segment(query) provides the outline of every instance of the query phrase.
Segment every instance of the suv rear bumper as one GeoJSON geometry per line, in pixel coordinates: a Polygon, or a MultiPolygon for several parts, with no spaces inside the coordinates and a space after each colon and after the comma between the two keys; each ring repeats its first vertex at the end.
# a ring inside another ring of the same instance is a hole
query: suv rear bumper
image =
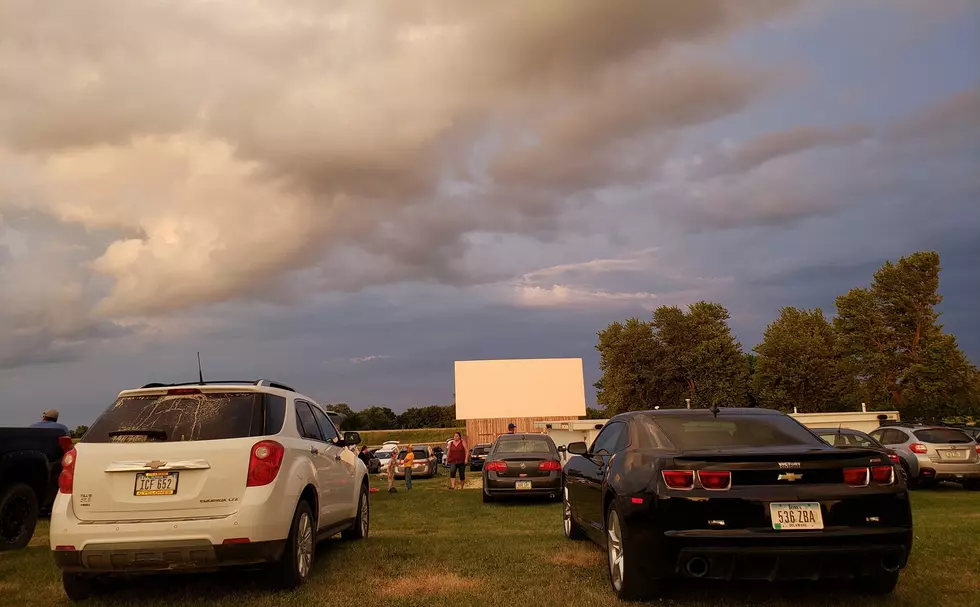
{"type": "Polygon", "coordinates": [[[207,569],[229,566],[253,565],[274,562],[281,558],[285,545],[285,540],[215,545],[206,540],[168,540],[158,541],[92,544],[80,550],[53,550],[54,561],[60,569],[66,572],[83,572],[102,573],[123,572],[130,573],[142,571],[149,572],[207,569]]]}
{"type": "Polygon", "coordinates": [[[935,462],[923,457],[918,457],[918,476],[925,478],[929,478],[937,480],[953,480],[980,479],[980,462],[949,463],[945,462],[935,462]]]}

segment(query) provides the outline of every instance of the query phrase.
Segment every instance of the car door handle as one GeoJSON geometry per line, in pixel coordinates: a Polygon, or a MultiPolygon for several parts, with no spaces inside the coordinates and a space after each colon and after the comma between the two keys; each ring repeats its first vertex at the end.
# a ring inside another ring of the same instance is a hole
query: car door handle
{"type": "Polygon", "coordinates": [[[319,452],[319,451],[316,447],[311,445],[310,448],[310,453],[313,454],[318,454],[319,452]]]}

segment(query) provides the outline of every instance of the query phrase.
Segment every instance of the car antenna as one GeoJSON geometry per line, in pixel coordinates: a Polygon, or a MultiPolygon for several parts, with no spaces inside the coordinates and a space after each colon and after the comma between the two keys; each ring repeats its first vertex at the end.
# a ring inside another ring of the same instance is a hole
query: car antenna
{"type": "Polygon", "coordinates": [[[837,431],[837,436],[836,438],[835,445],[836,447],[836,443],[840,443],[842,424],[840,422],[837,431]]]}
{"type": "Polygon", "coordinates": [[[716,418],[720,412],[720,408],[718,407],[717,403],[714,403],[710,409],[710,410],[716,418]]]}
{"type": "Polygon", "coordinates": [[[201,363],[200,352],[197,352],[197,357],[199,372],[199,383],[200,385],[204,385],[203,374],[201,363]]]}

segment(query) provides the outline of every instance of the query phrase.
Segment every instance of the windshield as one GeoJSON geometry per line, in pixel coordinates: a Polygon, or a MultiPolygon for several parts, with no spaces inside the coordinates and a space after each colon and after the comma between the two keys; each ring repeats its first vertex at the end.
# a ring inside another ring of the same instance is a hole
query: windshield
{"type": "Polygon", "coordinates": [[[375,453],[375,457],[379,459],[390,459],[392,456],[393,451],[378,451],[375,453]]]}
{"type": "Polygon", "coordinates": [[[792,418],[782,415],[761,415],[727,416],[723,419],[687,416],[651,415],[641,415],[636,418],[653,433],[659,427],[676,448],[683,450],[741,448],[788,446],[825,446],[824,442],[792,418]]]}
{"type": "Polygon", "coordinates": [[[879,448],[879,445],[868,436],[846,433],[839,433],[833,432],[831,433],[820,433],[821,438],[830,444],[839,447],[852,447],[879,448]]]}
{"type": "Polygon", "coordinates": [[[103,413],[85,434],[81,442],[88,443],[165,441],[172,442],[227,439],[275,434],[281,431],[285,414],[285,399],[277,396],[254,392],[170,395],[144,395],[121,397],[103,413]]]}
{"type": "MultiPolygon", "coordinates": [[[[426,459],[429,457],[428,452],[424,449],[413,449],[413,453],[416,460],[422,459],[426,459]]],[[[403,449],[399,454],[399,459],[404,459],[407,454],[407,450],[403,449]]]]}
{"type": "Polygon", "coordinates": [[[937,428],[935,429],[929,429],[917,430],[913,432],[916,438],[921,441],[927,443],[962,444],[975,442],[966,433],[957,429],[937,428]]]}
{"type": "Polygon", "coordinates": [[[551,448],[550,443],[547,439],[541,438],[526,438],[528,439],[510,440],[502,440],[497,444],[496,454],[538,453],[551,453],[551,448]]]}

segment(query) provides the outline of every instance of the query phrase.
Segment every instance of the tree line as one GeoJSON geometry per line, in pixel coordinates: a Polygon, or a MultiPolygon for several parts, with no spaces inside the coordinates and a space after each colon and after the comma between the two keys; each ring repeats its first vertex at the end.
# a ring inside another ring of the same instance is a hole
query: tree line
{"type": "Polygon", "coordinates": [[[836,298],[836,315],[828,320],[821,309],[785,307],[765,331],[762,342],[747,354],[729,330],[729,311],[719,303],[700,301],[683,310],[675,305],[656,308],[649,322],[635,318],[613,323],[597,333],[602,377],[595,385],[602,415],[607,417],[624,411],[663,408],[694,407],[727,406],[759,406],[787,411],[814,412],[857,410],[865,402],[869,410],[898,410],[904,419],[936,419],[966,417],[980,414],[980,373],[961,351],[954,336],[945,332],[938,320],[940,258],[937,252],[917,252],[894,263],[888,261],[875,273],[869,287],[856,288],[836,298]]]}
{"type": "Polygon", "coordinates": [[[345,403],[327,405],[327,409],[343,414],[346,418],[341,426],[341,430],[379,430],[429,428],[447,428],[463,426],[466,422],[456,420],[456,405],[434,405],[410,408],[400,414],[396,414],[389,407],[374,406],[358,411],[353,411],[349,405],[345,403]]]}

